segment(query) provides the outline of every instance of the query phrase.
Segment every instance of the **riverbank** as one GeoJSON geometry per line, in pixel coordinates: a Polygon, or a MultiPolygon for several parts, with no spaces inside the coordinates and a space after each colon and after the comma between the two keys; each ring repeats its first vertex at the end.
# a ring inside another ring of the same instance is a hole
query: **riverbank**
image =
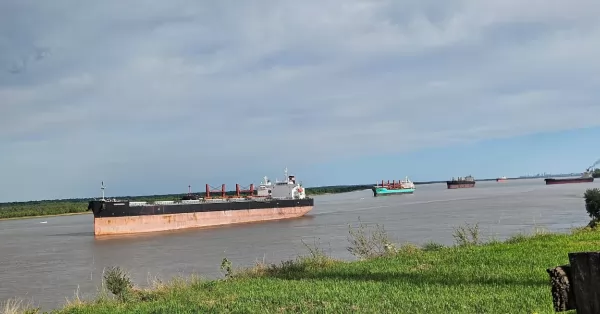
{"type": "Polygon", "coordinates": [[[202,280],[198,278],[179,279],[168,283],[156,283],[152,289],[128,288],[127,277],[120,277],[117,271],[106,271],[104,287],[111,289],[123,287],[119,302],[109,291],[92,301],[71,301],[70,305],[52,313],[59,314],[103,313],[178,313],[218,312],[269,313],[325,312],[346,313],[388,313],[392,312],[425,313],[554,313],[546,269],[568,263],[568,252],[596,250],[600,243],[600,232],[589,229],[575,229],[571,234],[548,234],[538,230],[529,235],[516,235],[503,242],[493,241],[481,243],[476,226],[455,229],[456,246],[446,247],[431,243],[420,248],[409,244],[401,245],[396,249],[386,241],[387,237],[382,229],[366,232],[351,228],[350,248],[357,256],[365,256],[364,260],[345,262],[329,258],[316,246],[308,245],[309,255],[275,265],[258,265],[252,268],[236,269],[225,259],[222,266],[226,278],[221,280],[202,280]]]}
{"type": "Polygon", "coordinates": [[[91,211],[88,211],[84,212],[69,213],[59,214],[50,214],[46,215],[28,216],[16,217],[4,218],[0,218],[0,221],[13,220],[29,219],[42,218],[52,217],[69,216],[78,215],[91,214],[91,211]]]}
{"type": "Polygon", "coordinates": [[[0,203],[0,220],[11,219],[35,218],[64,215],[83,214],[89,212],[87,208],[87,202],[84,200],[50,200],[46,201],[34,201],[26,202],[4,203],[0,203]]]}

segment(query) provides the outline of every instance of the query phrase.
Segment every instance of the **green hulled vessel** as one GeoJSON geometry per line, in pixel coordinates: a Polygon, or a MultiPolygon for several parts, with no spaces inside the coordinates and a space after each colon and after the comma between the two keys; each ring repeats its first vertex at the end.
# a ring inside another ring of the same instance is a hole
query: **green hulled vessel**
{"type": "Polygon", "coordinates": [[[399,181],[398,182],[394,181],[390,183],[388,180],[387,185],[383,180],[380,185],[379,183],[372,187],[374,197],[381,196],[393,195],[404,194],[413,194],[415,190],[415,186],[413,182],[411,182],[406,176],[405,180],[399,181]]]}

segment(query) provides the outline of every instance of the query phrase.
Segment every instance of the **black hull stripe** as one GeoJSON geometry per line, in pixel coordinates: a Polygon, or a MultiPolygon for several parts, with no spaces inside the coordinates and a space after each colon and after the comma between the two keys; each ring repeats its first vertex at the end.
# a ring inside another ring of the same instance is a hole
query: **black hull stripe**
{"type": "Polygon", "coordinates": [[[201,212],[223,211],[246,210],[258,209],[279,208],[314,206],[314,199],[310,198],[304,199],[290,199],[282,200],[260,201],[229,202],[215,203],[186,204],[174,205],[157,205],[135,206],[129,206],[129,202],[116,202],[90,201],[88,207],[93,213],[95,218],[136,216],[151,215],[177,214],[201,212]]]}
{"type": "Polygon", "coordinates": [[[548,179],[543,179],[547,182],[593,182],[594,180],[594,178],[584,178],[566,179],[562,179],[546,178],[548,179]]]}

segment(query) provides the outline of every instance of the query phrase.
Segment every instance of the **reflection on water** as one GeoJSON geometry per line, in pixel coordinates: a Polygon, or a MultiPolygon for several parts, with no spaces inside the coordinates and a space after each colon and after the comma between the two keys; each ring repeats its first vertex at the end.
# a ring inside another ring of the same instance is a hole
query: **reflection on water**
{"type": "Polygon", "coordinates": [[[465,223],[479,222],[482,235],[503,238],[518,231],[531,231],[534,225],[558,231],[587,223],[588,218],[582,197],[585,190],[600,184],[590,183],[545,186],[542,179],[503,182],[478,182],[476,188],[448,190],[441,184],[417,186],[415,194],[373,198],[370,190],[317,197],[314,210],[304,217],[296,219],[188,230],[169,231],[157,233],[93,237],[93,216],[83,215],[0,221],[0,302],[12,297],[33,298],[34,302],[46,310],[59,306],[78,289],[83,297],[95,295],[103,270],[107,266],[120,266],[129,271],[137,284],[144,285],[154,275],[166,280],[175,275],[188,275],[194,273],[210,278],[222,275],[219,269],[221,259],[226,256],[237,265],[250,265],[259,259],[274,262],[306,253],[302,240],[307,243],[318,242],[332,256],[345,259],[352,258],[347,251],[348,224],[357,224],[359,217],[362,222],[383,224],[396,241],[421,244],[429,240],[452,245],[452,228],[465,223]]]}

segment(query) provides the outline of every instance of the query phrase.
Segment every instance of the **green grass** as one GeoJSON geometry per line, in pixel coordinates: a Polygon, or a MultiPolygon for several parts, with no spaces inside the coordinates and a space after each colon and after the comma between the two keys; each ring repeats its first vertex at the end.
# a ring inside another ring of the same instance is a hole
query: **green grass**
{"type": "Polygon", "coordinates": [[[91,302],[75,303],[55,312],[59,314],[94,313],[258,313],[400,313],[554,313],[546,268],[567,264],[569,252],[596,250],[600,245],[600,232],[587,230],[564,234],[539,234],[531,236],[518,235],[506,242],[495,241],[487,244],[444,247],[430,242],[422,249],[407,245],[386,256],[351,262],[336,261],[318,253],[274,266],[260,265],[253,268],[234,271],[227,279],[208,281],[195,278],[181,279],[147,290],[135,290],[122,302],[105,296],[91,302]]]}

